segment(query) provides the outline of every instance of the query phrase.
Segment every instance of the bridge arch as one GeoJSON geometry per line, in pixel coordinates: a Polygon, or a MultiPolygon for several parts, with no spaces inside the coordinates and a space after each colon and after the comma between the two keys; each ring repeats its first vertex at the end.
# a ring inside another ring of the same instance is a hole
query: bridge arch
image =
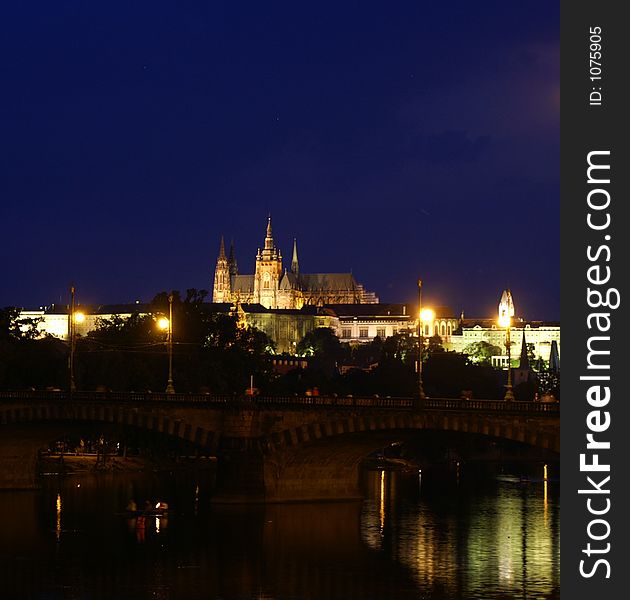
{"type": "Polygon", "coordinates": [[[420,431],[441,431],[474,434],[518,442],[552,452],[559,452],[559,436],[557,430],[557,420],[546,417],[531,418],[516,414],[506,414],[499,417],[477,413],[470,414],[445,411],[403,411],[368,414],[338,411],[330,414],[328,419],[313,418],[306,423],[307,415],[302,415],[302,424],[281,428],[260,439],[258,455],[254,450],[227,457],[227,461],[219,460],[219,475],[226,466],[233,471],[218,478],[223,492],[214,498],[214,502],[266,501],[305,501],[361,498],[359,465],[371,452],[395,441],[409,440],[420,431]]]}
{"type": "Polygon", "coordinates": [[[477,434],[527,444],[534,447],[559,453],[560,445],[558,430],[555,423],[550,423],[551,427],[547,426],[548,420],[542,420],[525,417],[505,415],[502,419],[481,414],[427,411],[425,412],[384,414],[375,416],[356,414],[344,415],[339,413],[330,419],[297,425],[274,433],[262,439],[262,448],[265,453],[272,454],[277,450],[296,448],[316,441],[335,438],[354,433],[415,431],[430,430],[477,434]]]}
{"type": "Polygon", "coordinates": [[[46,403],[0,408],[0,425],[15,425],[42,422],[87,422],[126,426],[157,433],[165,434],[193,444],[201,448],[211,450],[215,448],[218,437],[216,432],[181,418],[173,417],[166,414],[157,414],[150,409],[144,410],[136,406],[125,407],[118,405],[109,405],[93,403],[62,403],[56,404],[46,403]]]}

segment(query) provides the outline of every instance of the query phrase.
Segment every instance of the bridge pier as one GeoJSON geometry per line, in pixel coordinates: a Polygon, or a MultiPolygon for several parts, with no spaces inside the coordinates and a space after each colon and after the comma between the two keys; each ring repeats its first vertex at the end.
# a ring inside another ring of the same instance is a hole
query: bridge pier
{"type": "Polygon", "coordinates": [[[12,456],[0,455],[0,490],[27,490],[39,488],[39,481],[36,457],[31,456],[15,455],[12,456]]]}
{"type": "Polygon", "coordinates": [[[264,468],[264,456],[259,450],[229,450],[220,452],[218,457],[216,481],[216,490],[211,499],[212,503],[223,504],[254,503],[265,501],[264,468]]]}
{"type": "Polygon", "coordinates": [[[38,466],[38,447],[30,436],[21,431],[10,437],[5,435],[0,438],[0,490],[6,489],[19,490],[35,489],[39,487],[38,466]]]}
{"type": "Polygon", "coordinates": [[[321,456],[317,454],[300,456],[299,452],[276,452],[266,455],[262,451],[254,450],[220,452],[218,457],[217,488],[210,501],[215,504],[269,503],[288,502],[329,501],[357,500],[362,498],[359,486],[359,470],[357,460],[348,465],[337,461],[321,461],[321,456]]]}

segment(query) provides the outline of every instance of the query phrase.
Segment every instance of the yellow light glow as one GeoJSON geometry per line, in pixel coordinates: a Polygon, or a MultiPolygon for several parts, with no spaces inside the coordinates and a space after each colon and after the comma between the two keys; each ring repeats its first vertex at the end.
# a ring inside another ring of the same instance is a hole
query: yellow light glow
{"type": "Polygon", "coordinates": [[[499,326],[506,328],[510,326],[511,320],[510,316],[504,313],[500,315],[498,320],[499,326]]]}
{"type": "Polygon", "coordinates": [[[162,330],[167,330],[169,326],[169,319],[165,317],[160,317],[162,318],[158,319],[157,324],[158,328],[162,330]]]}
{"type": "Polygon", "coordinates": [[[380,530],[381,534],[383,534],[385,522],[385,471],[383,470],[381,471],[380,490],[380,505],[379,509],[380,523],[380,530]]]}
{"type": "Polygon", "coordinates": [[[85,318],[85,314],[81,312],[75,312],[74,315],[74,322],[79,324],[84,322],[86,317],[85,318]]]}
{"type": "Polygon", "coordinates": [[[56,504],[56,537],[57,541],[60,541],[61,529],[61,518],[62,506],[61,495],[57,493],[56,504]]]}
{"type": "Polygon", "coordinates": [[[432,322],[433,321],[435,317],[435,313],[432,309],[428,308],[425,308],[421,310],[420,317],[422,321],[426,323],[428,322],[432,322]]]}

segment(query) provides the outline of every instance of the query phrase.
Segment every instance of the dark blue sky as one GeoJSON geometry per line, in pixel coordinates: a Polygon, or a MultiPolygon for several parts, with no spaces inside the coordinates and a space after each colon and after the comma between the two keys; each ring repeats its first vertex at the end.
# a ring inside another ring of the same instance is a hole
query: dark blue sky
{"type": "Polygon", "coordinates": [[[1,251],[0,305],[36,306],[66,300],[68,284],[75,281],[80,301],[111,303],[150,298],[163,289],[210,288],[220,235],[234,237],[241,272],[253,272],[255,249],[263,243],[266,215],[272,212],[275,236],[289,266],[291,238],[298,237],[302,271],[350,271],[385,301],[414,300],[418,274],[424,278],[427,302],[447,304],[472,316],[493,315],[502,289],[511,285],[518,313],[530,318],[559,319],[559,4],[552,2],[209,2],[203,1],[37,2],[4,5],[0,22],[0,145],[1,251]]]}

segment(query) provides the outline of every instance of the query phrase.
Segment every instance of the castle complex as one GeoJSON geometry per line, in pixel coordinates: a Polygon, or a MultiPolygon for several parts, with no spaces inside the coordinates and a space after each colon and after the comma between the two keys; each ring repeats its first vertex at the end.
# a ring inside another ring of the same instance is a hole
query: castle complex
{"type": "MultiPolygon", "coordinates": [[[[499,368],[507,368],[506,329],[497,323],[496,317],[464,318],[463,311],[459,317],[447,306],[430,307],[431,318],[419,322],[417,303],[380,303],[374,292],[367,292],[351,273],[327,273],[305,274],[300,271],[295,239],[290,269],[283,268],[282,256],[273,239],[271,218],[269,216],[263,248],[256,253],[254,274],[239,274],[233,246],[227,255],[222,237],[214,275],[212,301],[203,305],[208,312],[236,315],[239,320],[264,332],[275,343],[276,352],[294,354],[297,345],[307,333],[321,327],[332,329],[343,343],[359,344],[402,334],[416,336],[421,332],[425,340],[438,335],[445,350],[467,353],[476,344],[485,344],[493,348],[492,365],[499,368]]],[[[535,358],[550,362],[559,360],[560,340],[560,323],[526,320],[515,316],[514,303],[511,292],[506,289],[501,297],[498,314],[511,317],[511,349],[513,358],[529,348],[535,358]]],[[[111,319],[115,316],[126,318],[134,314],[150,314],[151,305],[137,304],[90,306],[81,306],[83,321],[75,326],[75,332],[82,337],[98,327],[99,321],[111,319]]],[[[52,305],[38,310],[21,310],[21,318],[36,319],[40,334],[69,339],[69,307],[52,305]]]]}
{"type": "Polygon", "coordinates": [[[378,299],[373,292],[367,292],[351,273],[327,273],[305,274],[300,272],[297,251],[297,244],[294,239],[292,260],[290,270],[283,268],[281,251],[275,246],[272,233],[271,217],[269,216],[263,250],[259,248],[256,257],[254,274],[239,274],[232,246],[227,257],[224,242],[221,238],[219,255],[217,259],[213,287],[213,302],[218,303],[249,304],[259,304],[268,309],[300,309],[304,306],[323,306],[329,304],[378,304],[378,299]]]}

